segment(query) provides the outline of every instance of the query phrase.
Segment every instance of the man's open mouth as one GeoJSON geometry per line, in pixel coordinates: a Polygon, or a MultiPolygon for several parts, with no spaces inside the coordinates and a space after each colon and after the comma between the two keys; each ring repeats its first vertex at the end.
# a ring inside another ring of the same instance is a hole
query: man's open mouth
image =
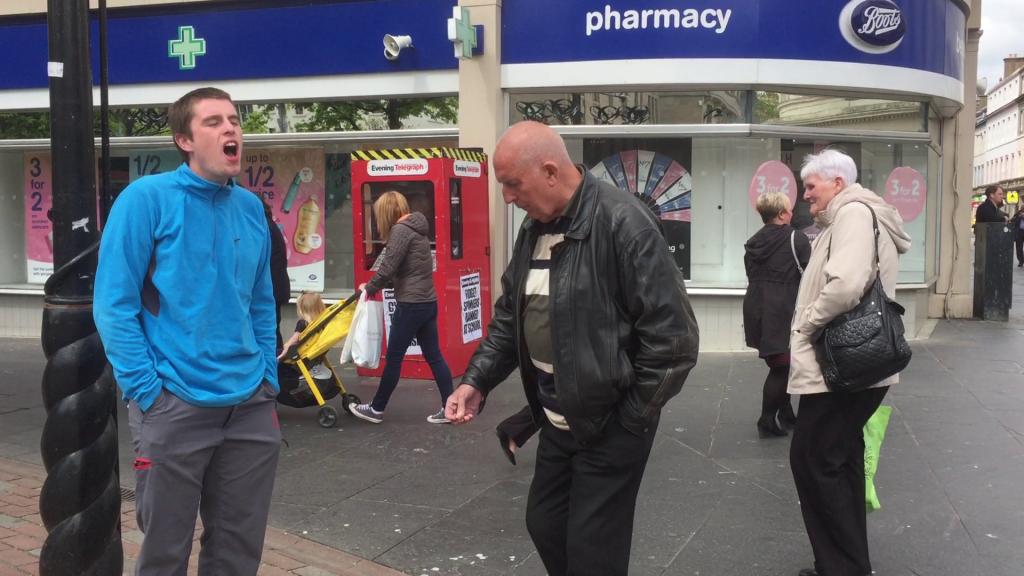
{"type": "Polygon", "coordinates": [[[239,147],[238,143],[234,142],[229,142],[224,145],[223,151],[225,155],[231,160],[236,160],[239,155],[239,147]]]}

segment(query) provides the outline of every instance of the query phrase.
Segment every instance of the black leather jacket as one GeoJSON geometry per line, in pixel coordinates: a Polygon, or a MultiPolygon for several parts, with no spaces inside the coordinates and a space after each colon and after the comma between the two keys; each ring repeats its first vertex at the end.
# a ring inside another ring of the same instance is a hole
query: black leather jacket
{"type": "MultiPolygon", "coordinates": [[[[573,436],[584,445],[601,437],[604,426],[616,415],[624,427],[641,437],[652,431],[666,402],[679,392],[697,359],[699,333],[683,281],[661,231],[660,222],[634,197],[585,173],[578,200],[578,211],[563,242],[556,246],[552,255],[550,282],[550,309],[556,392],[573,436]]],[[[523,291],[536,238],[535,222],[527,217],[517,239],[511,261],[502,278],[502,294],[497,303],[487,336],[472,357],[462,382],[480,389],[486,395],[519,367],[526,395],[538,425],[546,418],[537,398],[537,381],[522,332],[523,291]]]]}

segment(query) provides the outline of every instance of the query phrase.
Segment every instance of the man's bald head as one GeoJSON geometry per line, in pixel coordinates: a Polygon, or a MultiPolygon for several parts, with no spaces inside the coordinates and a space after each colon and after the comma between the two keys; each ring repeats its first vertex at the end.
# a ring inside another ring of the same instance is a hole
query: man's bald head
{"type": "Polygon", "coordinates": [[[502,184],[505,202],[514,204],[527,212],[530,217],[545,222],[558,218],[571,199],[582,178],[572,161],[562,138],[551,128],[541,123],[526,121],[512,126],[500,139],[496,148],[493,161],[496,179],[502,184]]]}
{"type": "Polygon", "coordinates": [[[495,163],[502,163],[507,160],[513,163],[536,164],[541,164],[548,161],[553,162],[560,167],[571,166],[572,161],[562,138],[549,126],[533,121],[524,121],[514,125],[502,136],[497,145],[495,153],[495,163]]]}

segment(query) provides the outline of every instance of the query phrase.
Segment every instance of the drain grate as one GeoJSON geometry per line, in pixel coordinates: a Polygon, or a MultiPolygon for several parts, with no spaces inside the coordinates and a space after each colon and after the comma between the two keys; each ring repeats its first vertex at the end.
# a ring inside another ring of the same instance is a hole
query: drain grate
{"type": "Polygon", "coordinates": [[[122,486],[120,489],[120,493],[122,501],[134,501],[136,496],[135,491],[132,489],[122,486]]]}

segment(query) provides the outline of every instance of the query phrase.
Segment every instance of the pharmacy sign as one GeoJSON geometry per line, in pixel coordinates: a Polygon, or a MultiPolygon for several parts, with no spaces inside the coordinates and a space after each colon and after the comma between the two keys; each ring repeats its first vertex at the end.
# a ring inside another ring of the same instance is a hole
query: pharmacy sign
{"type": "Polygon", "coordinates": [[[193,26],[181,26],[179,29],[179,35],[178,39],[169,40],[168,47],[169,58],[178,58],[179,62],[179,68],[182,70],[190,70],[195,69],[197,56],[206,55],[206,41],[201,38],[196,38],[193,26]]]}

